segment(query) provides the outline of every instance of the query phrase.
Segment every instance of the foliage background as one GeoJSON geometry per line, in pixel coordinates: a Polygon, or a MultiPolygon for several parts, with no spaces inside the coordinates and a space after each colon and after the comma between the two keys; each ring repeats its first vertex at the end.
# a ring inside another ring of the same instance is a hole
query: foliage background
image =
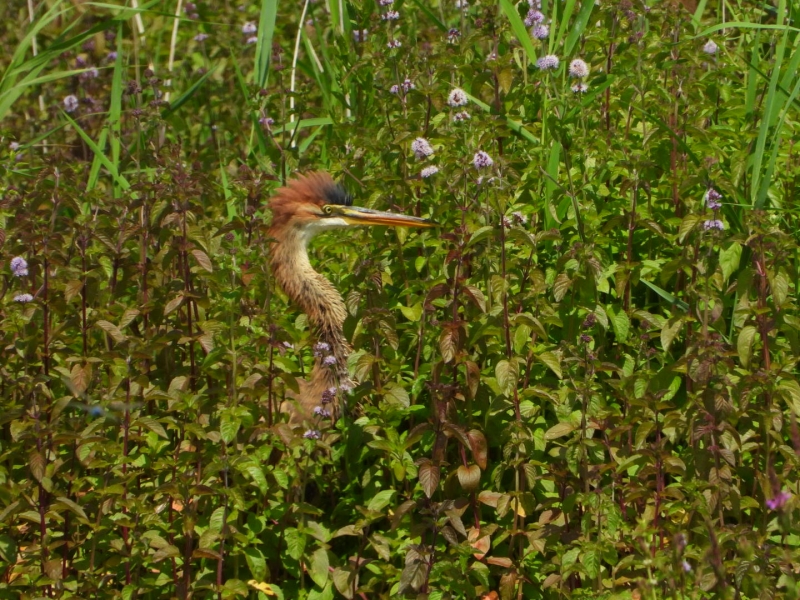
{"type": "Polygon", "coordinates": [[[99,2],[11,1],[0,7],[0,155],[2,432],[0,439],[0,592],[2,598],[555,598],[559,597],[796,598],[800,559],[797,514],[800,397],[797,289],[797,204],[798,10],[797,3],[543,1],[551,34],[540,42],[524,26],[528,4],[398,0],[390,7],[367,1],[242,4],[149,1],[124,8],[99,2]],[[294,172],[326,168],[353,192],[358,204],[433,217],[442,228],[424,232],[377,228],[326,234],[313,243],[313,261],[346,296],[355,388],[346,416],[315,442],[281,424],[278,403],[312,365],[308,323],[277,289],[266,265],[269,193],[294,172]],[[573,94],[567,64],[576,57],[590,64],[587,93],[573,94]],[[470,120],[455,122],[446,98],[455,86],[468,91],[470,120]],[[417,161],[409,147],[420,136],[431,140],[434,156],[417,161]],[[547,52],[561,58],[556,72],[540,71],[534,63],[547,52]],[[723,194],[721,210],[708,209],[704,196],[711,187],[723,194]],[[471,161],[479,149],[493,157],[493,167],[477,170],[471,161]],[[13,276],[10,264],[19,255],[28,262],[28,275],[13,276]],[[440,172],[423,180],[420,168],[433,164],[440,172]]]}

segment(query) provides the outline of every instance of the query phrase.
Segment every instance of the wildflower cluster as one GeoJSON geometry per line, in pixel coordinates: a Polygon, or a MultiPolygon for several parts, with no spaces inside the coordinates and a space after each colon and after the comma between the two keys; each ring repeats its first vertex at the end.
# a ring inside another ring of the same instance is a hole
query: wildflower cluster
{"type": "Polygon", "coordinates": [[[589,68],[586,62],[580,59],[574,59],[569,66],[569,73],[571,77],[579,80],[571,86],[571,90],[575,93],[579,94],[584,93],[588,90],[588,84],[586,84],[584,80],[589,74],[589,68]]]}
{"type": "MultiPolygon", "coordinates": [[[[715,218],[716,216],[716,211],[720,209],[722,205],[721,201],[722,195],[713,188],[709,188],[704,196],[704,200],[707,207],[708,208],[715,212],[715,218]]],[[[724,227],[723,221],[717,218],[707,220],[703,222],[703,228],[705,231],[714,230],[723,231],[724,227]]]]}
{"type": "Polygon", "coordinates": [[[426,138],[418,137],[413,141],[411,145],[411,149],[414,153],[417,159],[423,159],[433,155],[434,151],[430,143],[426,138]]]}
{"type": "Polygon", "coordinates": [[[324,342],[317,342],[313,348],[313,354],[315,358],[321,358],[323,366],[332,366],[336,364],[337,360],[335,356],[329,353],[331,348],[329,344],[324,342]]]}

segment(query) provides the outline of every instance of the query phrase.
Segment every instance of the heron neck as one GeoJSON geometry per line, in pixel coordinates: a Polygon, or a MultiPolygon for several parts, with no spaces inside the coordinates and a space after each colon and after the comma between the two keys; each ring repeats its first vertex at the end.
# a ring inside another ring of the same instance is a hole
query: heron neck
{"type": "Polygon", "coordinates": [[[319,341],[329,345],[330,351],[320,353],[315,362],[312,380],[329,380],[328,387],[334,387],[341,383],[349,382],[347,371],[347,358],[352,350],[344,337],[343,326],[346,315],[346,306],[340,294],[325,277],[313,269],[308,256],[307,245],[310,237],[298,228],[293,228],[279,236],[272,234],[278,240],[272,244],[270,260],[273,272],[279,285],[284,291],[306,314],[319,341]],[[324,365],[325,356],[333,356],[336,360],[335,365],[324,365]]]}

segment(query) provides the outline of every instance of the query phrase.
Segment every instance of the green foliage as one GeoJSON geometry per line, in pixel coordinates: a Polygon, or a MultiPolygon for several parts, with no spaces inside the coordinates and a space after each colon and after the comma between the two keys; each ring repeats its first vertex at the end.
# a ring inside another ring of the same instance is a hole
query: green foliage
{"type": "Polygon", "coordinates": [[[54,0],[37,5],[11,1],[0,8],[0,267],[2,271],[0,462],[0,598],[530,598],[797,598],[800,430],[798,271],[798,31],[794,3],[652,3],[544,2],[549,38],[536,40],[525,25],[528,3],[366,2],[305,2],[288,9],[271,0],[245,5],[154,1],[128,7],[54,0]],[[325,168],[348,187],[360,205],[434,218],[439,230],[359,229],[322,234],[311,246],[313,263],[342,292],[349,312],[344,331],[355,348],[348,367],[358,383],[341,418],[316,441],[289,427],[280,404],[310,370],[315,339],[270,274],[267,199],[293,173],[325,168]],[[429,139],[434,155],[417,159],[410,146],[417,137],[429,139]],[[569,63],[577,57],[589,63],[589,76],[570,78],[569,63]],[[551,53],[561,58],[557,70],[541,71],[535,61],[551,53]],[[447,104],[455,87],[465,90],[466,106],[447,104]],[[478,150],[493,158],[491,166],[475,167],[478,150]],[[401,19],[381,20],[391,8],[401,19]]]}

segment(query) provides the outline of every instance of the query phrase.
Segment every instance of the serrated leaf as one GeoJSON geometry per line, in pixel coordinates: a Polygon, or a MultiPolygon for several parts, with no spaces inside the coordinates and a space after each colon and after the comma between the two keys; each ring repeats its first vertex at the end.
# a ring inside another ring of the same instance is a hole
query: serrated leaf
{"type": "Polygon", "coordinates": [[[117,343],[122,343],[127,340],[127,336],[114,324],[104,320],[99,320],[96,324],[107,333],[110,335],[113,340],[117,343]]]}
{"type": "Polygon", "coordinates": [[[334,571],[332,576],[334,584],[339,593],[349,600],[354,599],[353,590],[358,587],[357,575],[350,571],[337,567],[334,571]]]}
{"type": "Polygon", "coordinates": [[[546,351],[536,355],[536,358],[553,371],[560,380],[562,377],[562,372],[560,362],[560,356],[554,352],[546,351]]]}
{"type": "Polygon", "coordinates": [[[740,330],[737,341],[737,352],[742,366],[746,368],[748,367],[752,356],[752,349],[757,330],[754,326],[745,326],[740,330]]]}
{"type": "Polygon", "coordinates": [[[467,492],[474,492],[480,487],[481,469],[477,464],[466,466],[460,465],[457,470],[456,474],[462,489],[467,492]]]}
{"type": "Polygon", "coordinates": [[[495,368],[495,376],[502,392],[507,396],[511,395],[516,387],[518,379],[518,374],[519,366],[516,360],[503,360],[499,361],[495,368]]]}
{"type": "Polygon", "coordinates": [[[45,458],[40,452],[33,450],[29,455],[29,465],[32,475],[36,481],[41,481],[44,476],[45,470],[45,458]]]}
{"type": "Polygon", "coordinates": [[[566,273],[562,273],[557,276],[553,285],[553,291],[556,302],[560,302],[564,297],[572,285],[572,281],[566,273]]]}
{"type": "Polygon", "coordinates": [[[85,519],[89,519],[86,514],[82,507],[72,500],[68,498],[64,497],[58,497],[56,502],[62,504],[65,506],[75,514],[85,519]]]}
{"type": "Polygon", "coordinates": [[[723,276],[723,281],[727,282],[731,275],[738,270],[742,253],[742,245],[734,241],[727,249],[721,249],[719,255],[719,261],[723,276]]]}
{"type": "Polygon", "coordinates": [[[402,305],[398,305],[398,307],[405,318],[412,322],[417,322],[421,319],[422,311],[423,307],[421,301],[409,307],[402,305]]]}
{"type": "Polygon", "coordinates": [[[169,439],[168,435],[162,424],[157,421],[153,418],[148,416],[141,416],[134,421],[134,424],[141,425],[152,431],[161,437],[165,439],[169,439]]]}
{"type": "Polygon", "coordinates": [[[191,253],[197,261],[200,266],[204,269],[209,272],[213,272],[213,267],[212,263],[210,259],[206,253],[199,249],[193,249],[191,253]]]}
{"type": "Polygon", "coordinates": [[[462,289],[469,299],[484,313],[486,312],[486,300],[485,296],[481,290],[474,286],[469,285],[465,285],[462,289]]]}
{"type": "Polygon", "coordinates": [[[241,420],[232,416],[228,413],[224,413],[220,422],[220,433],[221,437],[225,443],[230,444],[235,439],[241,424],[241,420]]]}
{"type": "Polygon", "coordinates": [[[402,408],[408,408],[410,405],[410,398],[408,392],[403,387],[398,384],[392,384],[385,389],[385,399],[392,404],[402,408]]]}
{"type": "Polygon", "coordinates": [[[329,558],[326,550],[322,548],[318,548],[311,556],[311,563],[309,573],[312,579],[320,588],[324,588],[328,582],[329,570],[329,558]]]}
{"type": "Polygon", "coordinates": [[[770,286],[772,294],[773,302],[777,308],[782,308],[784,305],[789,294],[789,278],[781,268],[770,281],[770,286]]]}
{"type": "Polygon", "coordinates": [[[797,381],[788,379],[783,379],[778,382],[778,389],[787,403],[794,411],[796,416],[800,417],[800,385],[797,381]]]}
{"type": "Polygon", "coordinates": [[[704,217],[695,213],[691,213],[684,217],[679,228],[679,241],[683,244],[684,239],[690,234],[704,217]]]}
{"type": "Polygon", "coordinates": [[[438,487],[440,476],[440,471],[439,467],[428,461],[419,466],[418,477],[424,493],[430,499],[438,487]]]}
{"type": "Polygon", "coordinates": [[[669,351],[670,346],[681,329],[683,324],[683,318],[673,318],[666,322],[662,328],[661,331],[660,337],[662,345],[665,351],[669,351]]]}
{"type": "Polygon", "coordinates": [[[287,528],[284,533],[285,540],[288,554],[295,560],[300,560],[304,553],[306,544],[306,537],[295,528],[287,528]]]}
{"type": "Polygon", "coordinates": [[[15,564],[17,561],[17,545],[15,540],[10,536],[6,534],[0,534],[0,556],[6,563],[15,564]]]}
{"type": "Polygon", "coordinates": [[[473,457],[479,467],[484,470],[487,468],[488,458],[488,446],[486,438],[482,432],[475,429],[473,429],[468,431],[466,435],[469,441],[473,457]]]}
{"type": "Polygon", "coordinates": [[[87,362],[84,366],[77,363],[73,365],[70,375],[70,379],[76,390],[82,394],[87,390],[91,377],[91,364],[87,362]]]}
{"type": "Polygon", "coordinates": [[[176,546],[172,545],[168,545],[158,550],[153,554],[152,561],[156,563],[168,558],[180,556],[180,551],[176,546]]]}
{"type": "Polygon", "coordinates": [[[184,297],[182,294],[180,294],[174,298],[167,303],[164,309],[164,316],[166,317],[178,308],[183,303],[184,297]]]}
{"type": "Polygon", "coordinates": [[[623,342],[626,341],[630,330],[630,320],[626,312],[622,309],[618,312],[613,311],[610,307],[607,310],[610,317],[612,328],[619,342],[623,342]]]}
{"type": "Polygon", "coordinates": [[[447,363],[451,362],[456,356],[458,341],[458,330],[454,328],[445,328],[441,333],[439,340],[439,346],[443,361],[447,363]]]}
{"type": "Polygon", "coordinates": [[[367,506],[368,510],[377,512],[381,512],[389,504],[396,493],[396,490],[382,490],[375,495],[370,501],[367,506]]]}
{"type": "Polygon", "coordinates": [[[563,422],[555,425],[546,431],[544,436],[545,440],[551,440],[559,438],[569,434],[574,430],[574,426],[567,422],[563,422]]]}
{"type": "Polygon", "coordinates": [[[65,296],[65,300],[68,304],[71,299],[79,295],[83,288],[83,282],[76,280],[69,280],[65,285],[64,292],[65,296]]]}

